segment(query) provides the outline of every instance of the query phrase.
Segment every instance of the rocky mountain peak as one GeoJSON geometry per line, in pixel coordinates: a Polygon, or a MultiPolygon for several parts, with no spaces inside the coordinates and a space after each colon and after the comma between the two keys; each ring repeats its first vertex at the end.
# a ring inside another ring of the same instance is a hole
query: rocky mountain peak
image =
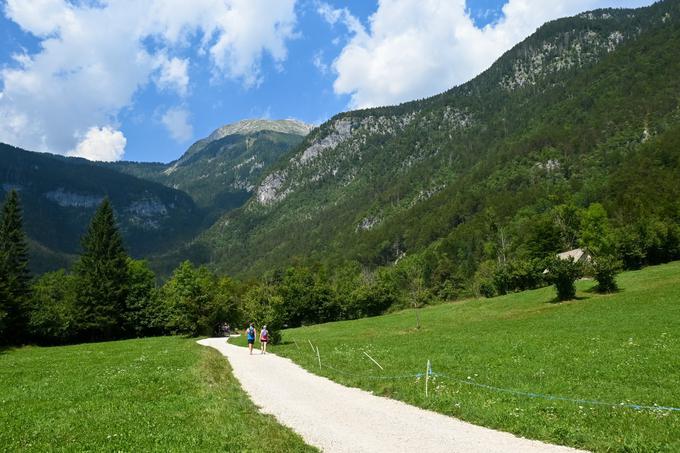
{"type": "Polygon", "coordinates": [[[207,138],[208,141],[215,141],[227,136],[237,134],[246,135],[262,131],[271,131],[275,132],[293,134],[305,136],[312,130],[314,126],[305,123],[298,120],[291,119],[277,120],[255,119],[247,119],[230,124],[221,127],[212,132],[207,138]]]}

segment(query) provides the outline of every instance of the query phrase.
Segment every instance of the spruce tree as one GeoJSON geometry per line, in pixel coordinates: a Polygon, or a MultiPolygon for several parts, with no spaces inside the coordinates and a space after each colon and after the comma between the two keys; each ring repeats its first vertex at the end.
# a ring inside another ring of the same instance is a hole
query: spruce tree
{"type": "Polygon", "coordinates": [[[82,240],[83,253],[75,266],[75,272],[77,279],[77,303],[79,314],[78,330],[82,339],[87,340],[111,339],[121,335],[121,329],[128,290],[127,254],[123,246],[122,238],[117,228],[114,213],[109,201],[105,199],[94,215],[90,224],[82,240]]]}
{"type": "Polygon", "coordinates": [[[19,197],[16,191],[12,190],[7,196],[2,211],[2,215],[0,223],[0,331],[4,343],[18,343],[26,339],[27,308],[30,297],[30,273],[28,265],[28,250],[26,238],[23,229],[23,223],[19,197]]]}

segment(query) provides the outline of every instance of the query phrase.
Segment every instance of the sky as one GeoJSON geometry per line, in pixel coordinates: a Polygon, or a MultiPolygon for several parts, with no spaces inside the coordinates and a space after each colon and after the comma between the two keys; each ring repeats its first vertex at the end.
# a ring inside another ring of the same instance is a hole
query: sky
{"type": "Polygon", "coordinates": [[[465,82],[489,67],[501,55],[547,21],[602,7],[638,7],[654,3],[649,0],[377,0],[87,0],[0,0],[0,141],[31,150],[108,161],[122,160],[168,162],[178,158],[191,144],[222,125],[248,118],[295,119],[318,125],[341,111],[392,104],[430,96],[465,82]]]}

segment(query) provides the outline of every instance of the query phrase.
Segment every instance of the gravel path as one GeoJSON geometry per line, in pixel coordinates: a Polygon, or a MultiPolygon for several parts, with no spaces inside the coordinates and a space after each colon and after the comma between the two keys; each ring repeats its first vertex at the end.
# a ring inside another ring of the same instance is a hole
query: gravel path
{"type": "Polygon", "coordinates": [[[437,452],[485,452],[573,452],[577,450],[520,438],[510,434],[470,424],[457,419],[414,407],[399,401],[376,396],[362,390],[346,387],[308,372],[291,361],[272,354],[262,355],[257,350],[251,357],[247,349],[228,344],[224,338],[213,338],[198,341],[203,345],[215,348],[228,358],[236,377],[256,405],[265,413],[274,415],[279,422],[300,434],[307,443],[328,452],[404,452],[408,451],[437,452]]]}

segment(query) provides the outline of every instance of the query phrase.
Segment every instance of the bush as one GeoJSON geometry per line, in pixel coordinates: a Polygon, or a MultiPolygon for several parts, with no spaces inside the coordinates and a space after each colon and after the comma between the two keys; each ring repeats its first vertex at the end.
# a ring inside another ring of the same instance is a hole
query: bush
{"type": "Polygon", "coordinates": [[[477,290],[478,294],[486,298],[491,298],[495,296],[495,288],[492,282],[487,280],[484,280],[479,282],[477,290]]]}
{"type": "Polygon", "coordinates": [[[594,260],[592,264],[593,277],[594,277],[598,284],[596,288],[597,291],[603,293],[609,293],[617,291],[618,287],[616,281],[616,276],[621,268],[621,262],[612,256],[602,256],[594,260]]]}
{"type": "Polygon", "coordinates": [[[574,299],[576,295],[575,281],[583,275],[583,268],[582,264],[571,259],[564,260],[557,258],[553,258],[548,265],[548,280],[555,285],[557,292],[557,300],[564,301],[574,299]]]}

